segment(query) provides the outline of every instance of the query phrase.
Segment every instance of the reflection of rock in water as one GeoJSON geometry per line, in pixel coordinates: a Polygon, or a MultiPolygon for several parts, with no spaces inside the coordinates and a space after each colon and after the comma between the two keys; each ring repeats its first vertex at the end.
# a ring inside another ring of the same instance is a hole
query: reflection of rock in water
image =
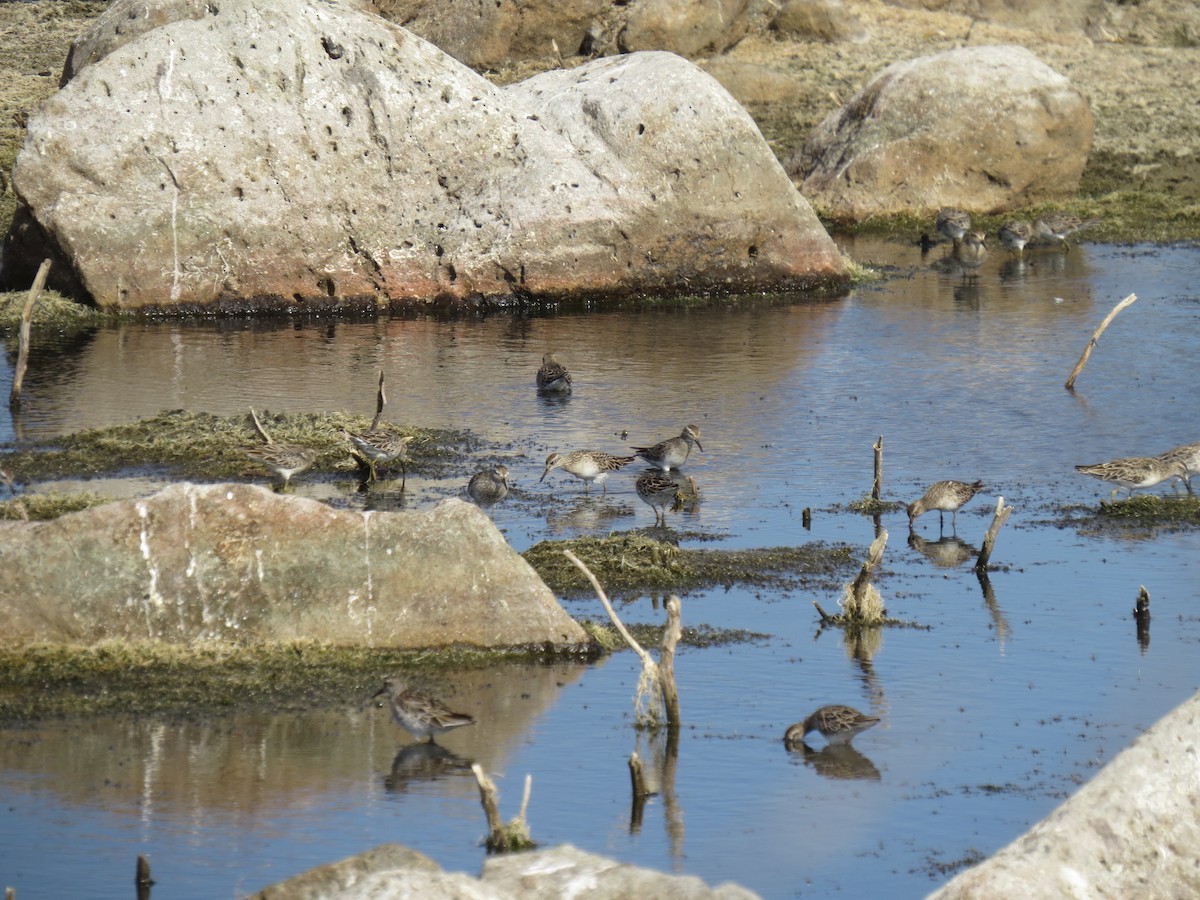
{"type": "Polygon", "coordinates": [[[432,781],[445,776],[470,772],[471,761],[436,743],[428,742],[415,742],[400,749],[394,757],[390,773],[384,777],[384,787],[391,792],[405,791],[413,782],[432,781]]]}
{"type": "Polygon", "coordinates": [[[915,532],[910,532],[907,545],[926,556],[935,566],[950,568],[956,567],[978,555],[977,548],[956,536],[944,536],[936,541],[929,541],[915,532]]]}
{"type": "Polygon", "coordinates": [[[364,510],[369,511],[391,512],[405,509],[408,498],[404,490],[388,488],[389,481],[385,480],[381,482],[376,482],[374,486],[369,485],[366,481],[360,482],[359,492],[365,495],[364,510]]]}
{"type": "Polygon", "coordinates": [[[786,749],[801,759],[805,765],[813,767],[819,776],[837,780],[862,780],[881,781],[881,774],[877,768],[866,756],[849,744],[829,744],[818,751],[802,741],[793,743],[785,742],[786,749]]]}

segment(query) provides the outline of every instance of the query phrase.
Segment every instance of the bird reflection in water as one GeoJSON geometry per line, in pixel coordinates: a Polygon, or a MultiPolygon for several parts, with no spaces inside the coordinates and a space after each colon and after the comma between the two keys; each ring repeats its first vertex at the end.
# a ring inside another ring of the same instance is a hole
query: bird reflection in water
{"type": "Polygon", "coordinates": [[[943,536],[935,541],[929,541],[914,531],[909,533],[908,546],[922,554],[938,567],[954,568],[978,556],[978,549],[957,536],[943,536]]]}
{"type": "Polygon", "coordinates": [[[804,765],[813,767],[819,776],[836,780],[856,780],[881,781],[881,774],[873,762],[849,743],[829,744],[818,750],[803,741],[785,741],[785,746],[792,755],[802,761],[804,765]]]}
{"type": "Polygon", "coordinates": [[[583,494],[569,507],[552,511],[547,516],[547,524],[554,532],[562,532],[574,530],[592,530],[610,526],[613,521],[623,518],[633,513],[633,507],[625,502],[583,494]]]}
{"type": "Polygon", "coordinates": [[[416,783],[430,781],[453,775],[470,774],[471,761],[434,742],[420,741],[406,745],[399,750],[393,760],[390,773],[384,776],[384,788],[390,792],[403,792],[416,783]]]}

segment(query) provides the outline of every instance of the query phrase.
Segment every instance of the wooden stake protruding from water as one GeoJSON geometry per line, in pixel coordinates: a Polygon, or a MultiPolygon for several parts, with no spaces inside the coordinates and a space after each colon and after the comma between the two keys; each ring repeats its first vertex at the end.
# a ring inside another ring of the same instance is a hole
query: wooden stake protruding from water
{"type": "Polygon", "coordinates": [[[646,785],[643,765],[638,753],[635,751],[631,753],[628,764],[630,769],[632,793],[635,801],[640,798],[643,798],[651,794],[646,785]]]}
{"type": "Polygon", "coordinates": [[[143,855],[138,855],[136,864],[135,881],[135,890],[136,900],[150,900],[151,888],[155,883],[151,875],[149,860],[143,855]]]}
{"type": "Polygon", "coordinates": [[[635,751],[630,756],[629,763],[632,793],[630,815],[630,834],[636,834],[640,832],[643,822],[646,802],[651,793],[646,785],[643,767],[639,754],[635,751]]]}
{"type": "Polygon", "coordinates": [[[146,856],[139,854],[137,858],[135,878],[135,884],[139,886],[152,886],[155,882],[151,875],[150,865],[146,856]]]}
{"type": "Polygon", "coordinates": [[[523,797],[518,815],[506,825],[502,822],[499,811],[496,786],[477,763],[473,763],[471,767],[480,790],[481,799],[488,825],[489,835],[486,841],[488,851],[494,853],[514,852],[531,848],[535,846],[530,836],[526,818],[526,813],[531,793],[532,776],[526,775],[523,797]]]}
{"type": "Polygon", "coordinates": [[[1150,595],[1145,586],[1140,586],[1133,614],[1135,619],[1138,643],[1143,652],[1147,651],[1150,640],[1150,595]]]}
{"type": "MultiPolygon", "coordinates": [[[[674,651],[682,632],[681,623],[681,602],[677,596],[671,595],[665,603],[668,619],[664,632],[660,662],[656,663],[649,653],[637,641],[620,620],[594,573],[570,550],[564,550],[563,554],[588,578],[614,626],[629,646],[642,660],[642,675],[639,680],[638,699],[639,705],[646,691],[657,691],[664,709],[663,716],[669,732],[677,732],[681,722],[678,693],[674,678],[673,659],[674,651]]],[[[644,716],[639,709],[638,724],[654,727],[658,725],[653,714],[648,712],[644,716]]]]}
{"type": "Polygon", "coordinates": [[[882,558],[889,536],[887,530],[881,530],[871,545],[857,577],[847,588],[843,606],[843,615],[848,619],[860,624],[876,624],[882,621],[884,615],[882,599],[872,583],[872,577],[882,558]]]}
{"type": "Polygon", "coordinates": [[[1081,372],[1098,342],[1102,334],[1117,315],[1124,309],[1137,300],[1136,294],[1130,294],[1113,308],[1101,323],[1092,336],[1085,348],[1080,358],[1065,384],[1066,390],[1073,391],[1075,380],[1081,372]]]}
{"type": "Polygon", "coordinates": [[[9,406],[12,411],[19,410],[21,403],[21,395],[24,377],[27,369],[31,329],[31,321],[33,309],[46,281],[52,264],[50,259],[45,259],[40,266],[23,307],[19,332],[18,358],[14,371],[14,375],[10,393],[9,406]]]}
{"type": "Polygon", "coordinates": [[[882,468],[883,438],[881,434],[878,440],[873,446],[874,454],[874,471],[873,484],[871,495],[873,500],[877,505],[881,500],[882,468]]]}
{"type": "Polygon", "coordinates": [[[677,595],[671,594],[666,601],[667,624],[664,630],[659,661],[661,689],[668,728],[674,731],[679,729],[681,721],[679,699],[674,670],[674,652],[682,635],[681,614],[681,600],[677,595]]]}
{"type": "Polygon", "coordinates": [[[976,572],[986,572],[988,563],[999,531],[1007,521],[1013,508],[1005,505],[1003,496],[998,498],[996,511],[985,535],[982,547],[979,553],[975,567],[976,572]]]}

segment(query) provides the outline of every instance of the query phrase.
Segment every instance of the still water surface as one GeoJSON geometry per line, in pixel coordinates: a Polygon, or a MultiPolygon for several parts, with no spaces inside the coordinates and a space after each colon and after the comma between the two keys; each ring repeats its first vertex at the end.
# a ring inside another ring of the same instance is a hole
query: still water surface
{"type": "MultiPolygon", "coordinates": [[[[518,551],[544,539],[651,527],[654,513],[637,499],[628,469],[598,498],[560,470],[538,483],[547,452],[587,447],[617,452],[701,425],[703,446],[685,466],[702,491],[697,509],[668,515],[668,528],[705,547],[766,547],[826,539],[866,548],[875,525],[844,507],[870,490],[873,441],[884,435],[884,498],[908,502],[936,478],[984,479],[989,487],[959,514],[958,537],[977,548],[999,495],[1016,508],[997,545],[988,593],[928,513],[911,542],[902,510],[882,517],[890,538],[879,585],[890,614],[930,628],[888,630],[860,646],[819,628],[813,601],[833,610],[837,594],[737,588],[686,593],[684,620],[769,634],[753,644],[682,651],[677,663],[685,724],[675,765],[661,769],[663,748],[631,727],[638,660],[625,652],[591,666],[503,667],[429,686],[481,723],[442,737],[445,756],[412,748],[381,710],[339,709],[191,722],[103,719],[0,732],[0,881],[29,898],[130,897],[135,855],[150,857],[161,898],[231,897],[389,840],[423,850],[448,870],[479,871],[484,823],[467,759],[498,775],[504,816],[516,815],[525,773],[533,774],[530,830],[543,846],[566,842],[638,864],[745,885],[768,897],[923,896],[969,860],[996,851],[1056,806],[1139,733],[1198,688],[1200,536],[1190,531],[1097,536],[1051,524],[1061,504],[1095,504],[1109,492],[1072,466],[1200,440],[1200,255],[1194,247],[1082,247],[1015,260],[997,252],[970,283],[910,246],[861,240],[844,242],[852,256],[903,276],[832,301],[785,304],[759,299],[698,309],[498,315],[475,320],[127,325],[37,347],[20,422],[0,422],[0,440],[51,441],[56,434],[181,408],[233,415],[253,405],[280,411],[373,410],[374,378],[382,365],[390,387],[389,422],[475,431],[512,470],[517,488],[494,517],[518,551]],[[881,714],[884,723],[856,738],[853,755],[787,753],[780,739],[788,724],[834,701],[881,714]],[[543,352],[554,349],[576,376],[576,392],[564,401],[536,397],[532,377],[543,352]],[[637,748],[663,788],[631,827],[626,759],[637,748]],[[1071,395],[1062,386],[1096,324],[1127,293],[1140,298],[1110,326],[1071,395]],[[1129,612],[1141,584],[1152,593],[1152,641],[1139,647],[1129,612]],[[814,511],[811,531],[800,525],[803,507],[814,511]]],[[[297,492],[349,506],[365,502],[346,481],[309,475],[297,480],[297,492]]],[[[398,504],[418,509],[465,488],[413,473],[398,504]]],[[[140,473],[127,481],[85,485],[119,494],[151,490],[167,476],[140,473]]],[[[623,604],[627,621],[662,621],[652,597],[623,604]]],[[[570,599],[570,613],[598,617],[595,601],[570,599]]],[[[12,376],[0,363],[0,392],[12,376]]]]}

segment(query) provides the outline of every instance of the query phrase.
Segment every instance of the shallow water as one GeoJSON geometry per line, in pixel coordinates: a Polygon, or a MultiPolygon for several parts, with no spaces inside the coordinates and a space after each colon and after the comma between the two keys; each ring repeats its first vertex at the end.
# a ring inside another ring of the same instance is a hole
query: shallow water
{"type": "MultiPolygon", "coordinates": [[[[1199,535],[1192,531],[1096,536],[1051,524],[1059,504],[1096,504],[1109,490],[1071,467],[1200,440],[1200,255],[1195,248],[1086,246],[1014,260],[996,252],[972,282],[910,246],[863,240],[845,242],[855,259],[898,269],[903,276],[834,301],[787,304],[758,299],[701,309],[496,315],[477,320],[129,325],[35,348],[20,422],[0,422],[0,441],[32,440],[181,407],[228,415],[252,405],[278,410],[350,409],[371,414],[379,365],[388,373],[390,422],[469,429],[499,446],[517,485],[494,519],[519,551],[542,539],[650,527],[653,513],[635,497],[630,470],[614,475],[603,497],[558,470],[539,483],[547,452],[587,447],[617,452],[701,425],[703,446],[684,467],[702,492],[696,509],[668,515],[668,529],[698,546],[764,547],[818,540],[851,542],[861,552],[874,536],[873,521],[844,509],[871,489],[873,441],[884,435],[884,498],[908,502],[936,478],[984,479],[988,488],[960,512],[957,537],[977,548],[999,495],[1016,508],[998,541],[987,593],[929,513],[911,544],[903,511],[882,517],[890,538],[879,585],[890,614],[929,629],[887,629],[864,646],[848,647],[839,631],[821,632],[813,601],[834,610],[837,594],[737,587],[684,594],[684,622],[750,629],[770,636],[748,645],[682,651],[677,665],[685,724],[673,768],[632,829],[626,761],[631,750],[658,764],[665,749],[631,728],[638,660],[624,652],[593,666],[503,667],[428,686],[481,723],[441,738],[451,759],[416,753],[380,710],[343,709],[198,722],[99,720],[0,732],[0,879],[22,897],[128,897],[137,853],[151,858],[159,897],[226,897],[248,892],[311,866],[394,840],[417,847],[449,870],[479,871],[484,822],[467,759],[498,775],[503,815],[516,815],[525,773],[533,774],[530,830],[543,846],[566,842],[643,865],[741,883],[767,896],[923,896],[969,860],[994,852],[1051,810],[1147,726],[1197,689],[1199,535]],[[844,754],[786,752],[780,739],[788,724],[833,701],[884,716],[844,754]],[[564,401],[536,397],[532,377],[543,352],[554,349],[575,374],[576,392],[564,401]],[[1099,320],[1129,292],[1140,296],[1107,330],[1071,394],[1062,385],[1099,320]],[[1151,642],[1140,647],[1129,612],[1143,583],[1152,595],[1151,642]]],[[[344,479],[300,476],[296,491],[348,506],[365,502],[344,479]]],[[[464,489],[414,473],[398,503],[416,509],[464,489]]],[[[139,472],[128,481],[86,485],[118,493],[151,490],[162,476],[139,472]]],[[[621,605],[626,620],[662,621],[651,597],[621,605]]],[[[565,600],[569,612],[596,618],[596,602],[565,600]]]]}

